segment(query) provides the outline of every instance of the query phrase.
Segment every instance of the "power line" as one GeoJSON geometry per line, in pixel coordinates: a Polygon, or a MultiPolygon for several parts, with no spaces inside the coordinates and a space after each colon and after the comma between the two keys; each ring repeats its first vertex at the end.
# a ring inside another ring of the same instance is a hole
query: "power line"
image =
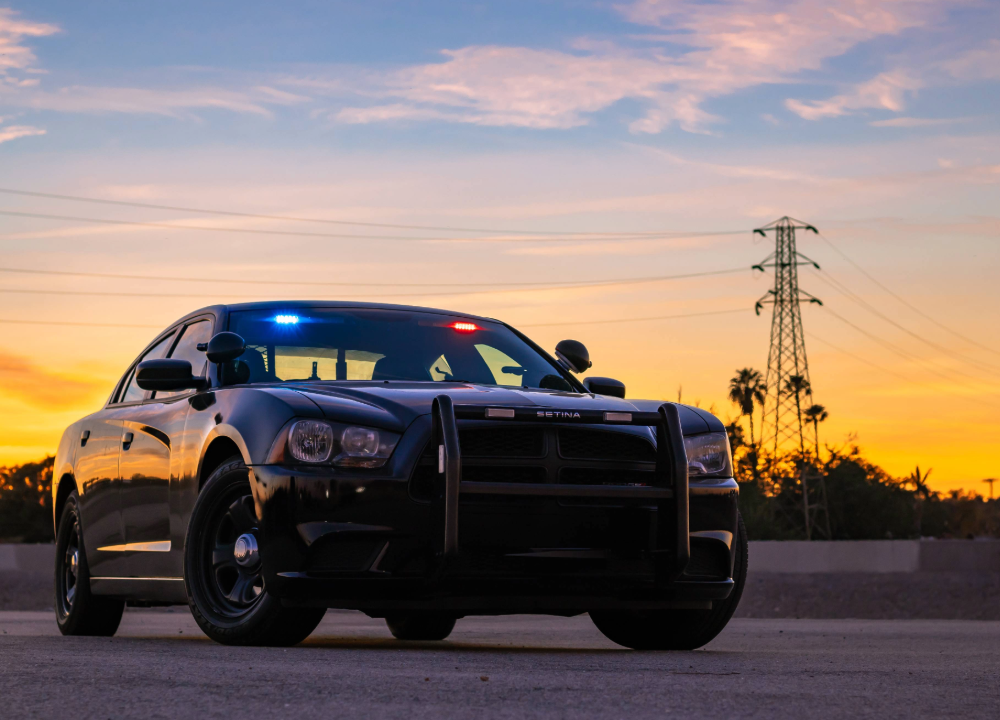
{"type": "Polygon", "coordinates": [[[259,235],[305,237],[331,239],[348,239],[423,242],[504,242],[606,242],[612,240],[635,239],[622,237],[610,238],[528,237],[509,238],[500,236],[473,238],[456,238],[422,237],[310,232],[302,231],[270,230],[247,228],[234,228],[170,224],[172,223],[92,218],[41,213],[30,213],[14,211],[0,210],[0,215],[28,218],[129,226],[176,230],[254,234],[259,235]]]}
{"type": "Polygon", "coordinates": [[[807,336],[831,348],[836,351],[888,374],[892,375],[905,381],[916,384],[913,380],[897,372],[877,364],[837,346],[821,338],[810,332],[805,332],[807,336]]]}
{"type": "MultiPolygon", "coordinates": [[[[520,328],[529,327],[564,326],[653,321],[747,312],[745,308],[650,317],[612,319],[591,321],[578,321],[563,323],[548,323],[515,325],[520,328]]],[[[11,319],[0,319],[0,323],[8,324],[71,326],[86,327],[149,329],[163,329],[167,325],[148,325],[109,323],[95,323],[64,321],[42,321],[11,319]]]]}
{"type": "Polygon", "coordinates": [[[572,326],[581,325],[612,324],[617,324],[629,322],[637,322],[654,321],[715,315],[739,313],[746,313],[746,308],[738,308],[736,309],[680,314],[649,317],[605,319],[606,320],[581,321],[525,324],[515,326],[519,328],[536,327],[572,326]]]}
{"type": "Polygon", "coordinates": [[[0,268],[0,272],[9,273],[55,276],[67,276],[109,279],[144,280],[156,281],[248,284],[255,285],[286,285],[332,287],[481,287],[487,285],[498,287],[580,287],[621,284],[643,283],[731,274],[745,272],[747,268],[739,268],[683,274],[597,280],[481,283],[483,282],[447,283],[345,282],[289,281],[169,276],[102,273],[12,268],[0,268]]]}
{"type": "MultiPolygon", "coordinates": [[[[931,372],[941,378],[951,382],[961,382],[950,376],[931,368],[926,367],[926,362],[920,358],[900,349],[891,343],[869,332],[835,312],[827,306],[823,306],[823,309],[833,316],[862,334],[905,359],[925,365],[925,369],[931,372]]],[[[984,382],[976,378],[970,378],[979,382],[984,382]]]]}
{"type": "MultiPolygon", "coordinates": [[[[489,288],[483,287],[473,290],[456,290],[444,292],[429,292],[418,291],[403,293],[387,293],[360,295],[340,295],[333,297],[316,297],[310,299],[323,300],[355,300],[391,298],[434,297],[450,297],[489,294],[503,294],[581,289],[629,285],[690,277],[725,274],[732,271],[692,274],[684,276],[665,276],[658,278],[631,279],[562,285],[503,288],[489,288]]],[[[210,293],[168,293],[56,290],[41,290],[26,288],[0,288],[0,293],[38,295],[69,296],[174,298],[203,298],[224,297],[234,300],[268,300],[281,301],[289,298],[264,298],[260,294],[236,295],[224,292],[210,293]]]]}
{"type": "MultiPolygon", "coordinates": [[[[904,380],[916,387],[922,387],[922,384],[911,379],[901,374],[872,362],[864,358],[849,352],[819,337],[812,333],[806,333],[810,338],[828,346],[834,350],[865,364],[904,380]]],[[[954,397],[961,401],[963,400],[973,402],[978,406],[982,404],[982,399],[959,394],[954,397]]]]}
{"type": "Polygon", "coordinates": [[[937,344],[910,330],[882,313],[876,308],[848,288],[828,272],[819,270],[815,273],[817,277],[877,317],[932,348],[961,361],[992,373],[1000,372],[1000,369],[967,357],[950,349],[937,344]]]}
{"type": "MultiPolygon", "coordinates": [[[[259,214],[213,209],[197,208],[105,199],[4,188],[0,188],[0,193],[31,197],[139,208],[260,219],[383,228],[445,232],[462,232],[496,234],[540,235],[562,236],[567,235],[605,237],[646,235],[659,236],[666,234],[682,234],[677,232],[665,233],[654,231],[633,233],[629,232],[579,232],[490,229],[381,223],[259,214]]],[[[728,231],[735,235],[744,231],[728,231]]]]}
{"type": "MultiPolygon", "coordinates": [[[[117,206],[205,214],[234,217],[300,222],[307,222],[336,225],[447,232],[495,233],[514,234],[551,234],[545,231],[537,232],[514,230],[491,230],[475,228],[463,228],[366,222],[250,213],[212,209],[165,205],[77,196],[4,188],[0,188],[0,193],[31,197],[117,206]]],[[[558,235],[566,233],[550,233],[558,235]]]]}
{"type": "Polygon", "coordinates": [[[66,326],[112,328],[130,328],[153,329],[162,329],[166,326],[129,324],[109,323],[91,323],[81,322],[59,321],[24,320],[14,319],[0,319],[0,323],[7,324],[37,325],[56,326],[66,326]]]}
{"type": "Polygon", "coordinates": [[[905,306],[922,317],[949,333],[961,339],[970,344],[994,354],[1000,355],[999,351],[984,345],[952,329],[921,310],[890,289],[878,280],[845,253],[836,245],[821,233],[818,233],[820,238],[825,242],[836,252],[872,282],[905,306]]]}

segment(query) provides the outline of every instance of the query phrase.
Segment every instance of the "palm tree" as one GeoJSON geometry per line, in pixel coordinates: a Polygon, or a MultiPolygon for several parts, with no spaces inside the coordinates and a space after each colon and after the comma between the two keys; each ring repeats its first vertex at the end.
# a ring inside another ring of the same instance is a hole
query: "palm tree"
{"type": "Polygon", "coordinates": [[[739,407],[741,414],[749,418],[750,438],[750,446],[755,447],[753,416],[755,405],[763,406],[765,399],[765,387],[761,373],[751,368],[744,368],[737,371],[735,375],[730,381],[728,398],[739,407]]]}
{"type": "MultiPolygon", "coordinates": [[[[794,395],[795,399],[800,431],[802,425],[802,418],[801,397],[803,394],[808,395],[812,394],[810,383],[803,375],[790,375],[787,380],[783,391],[786,396],[790,396],[794,395]]],[[[805,456],[804,442],[804,438],[800,432],[800,451],[805,456]]]]}
{"type": "Polygon", "coordinates": [[[904,485],[909,484],[913,486],[914,490],[914,515],[915,527],[918,538],[922,535],[922,516],[924,503],[930,498],[933,492],[926,483],[932,469],[928,469],[925,473],[921,474],[920,466],[916,466],[915,471],[911,473],[908,477],[904,479],[904,485]]]}
{"type": "Polygon", "coordinates": [[[816,458],[819,462],[820,456],[818,434],[818,424],[828,419],[828,413],[823,405],[813,404],[804,411],[804,416],[807,422],[811,422],[814,426],[816,458]]]}

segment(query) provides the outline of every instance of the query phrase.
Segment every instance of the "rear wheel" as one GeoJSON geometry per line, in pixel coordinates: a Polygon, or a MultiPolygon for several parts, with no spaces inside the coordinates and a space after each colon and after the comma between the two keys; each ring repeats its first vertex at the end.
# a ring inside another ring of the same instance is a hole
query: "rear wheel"
{"type": "Polygon", "coordinates": [[[597,628],[609,639],[620,645],[639,650],[692,650],[705,645],[717,636],[729,622],[740,600],[745,582],[748,559],[747,540],[743,519],[739,516],[733,575],[735,585],[729,597],[724,600],[714,601],[711,610],[621,611],[592,611],[590,615],[597,628]]]}
{"type": "Polygon", "coordinates": [[[123,600],[93,595],[90,589],[89,567],[83,545],[78,498],[75,490],[67,499],[59,522],[56,543],[55,582],[55,604],[58,627],[62,635],[103,636],[113,636],[121,621],[125,604],[123,600]]]}
{"type": "Polygon", "coordinates": [[[234,457],[215,470],[206,482],[192,514],[185,546],[185,580],[191,611],[197,623],[210,638],[224,644],[286,646],[300,643],[316,628],[325,613],[325,608],[284,608],[278,599],[267,593],[262,575],[258,547],[258,524],[247,470],[241,458],[234,457]]]}
{"type": "Polygon", "coordinates": [[[455,627],[456,619],[453,615],[425,612],[415,612],[390,616],[386,618],[387,626],[394,637],[401,640],[426,641],[436,641],[443,640],[449,636],[455,627]]]}

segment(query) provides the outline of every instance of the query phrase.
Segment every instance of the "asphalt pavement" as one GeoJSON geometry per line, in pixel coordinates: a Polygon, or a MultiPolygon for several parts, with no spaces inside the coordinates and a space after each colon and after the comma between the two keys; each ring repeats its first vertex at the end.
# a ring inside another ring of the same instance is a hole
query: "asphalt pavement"
{"type": "Polygon", "coordinates": [[[638,652],[622,649],[603,638],[586,616],[568,619],[533,616],[461,619],[449,640],[439,643],[402,643],[391,638],[383,622],[352,612],[330,611],[314,635],[302,645],[289,649],[223,647],[204,638],[185,608],[170,610],[128,610],[115,638],[62,638],[50,612],[0,612],[0,717],[5,718],[382,718],[713,718],[948,718],[1000,718],[1000,622],[917,620],[803,620],[737,619],[705,649],[692,652],[638,652]]]}

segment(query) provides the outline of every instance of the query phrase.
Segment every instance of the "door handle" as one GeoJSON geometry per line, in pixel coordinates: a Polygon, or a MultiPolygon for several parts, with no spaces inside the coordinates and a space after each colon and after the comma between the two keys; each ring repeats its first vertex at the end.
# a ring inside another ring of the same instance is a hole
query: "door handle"
{"type": "Polygon", "coordinates": [[[82,430],[80,438],[80,446],[82,447],[86,446],[87,442],[89,439],[91,433],[90,430],[82,430]]]}
{"type": "Polygon", "coordinates": [[[133,432],[125,432],[122,443],[123,450],[128,450],[134,438],[133,432]]]}

